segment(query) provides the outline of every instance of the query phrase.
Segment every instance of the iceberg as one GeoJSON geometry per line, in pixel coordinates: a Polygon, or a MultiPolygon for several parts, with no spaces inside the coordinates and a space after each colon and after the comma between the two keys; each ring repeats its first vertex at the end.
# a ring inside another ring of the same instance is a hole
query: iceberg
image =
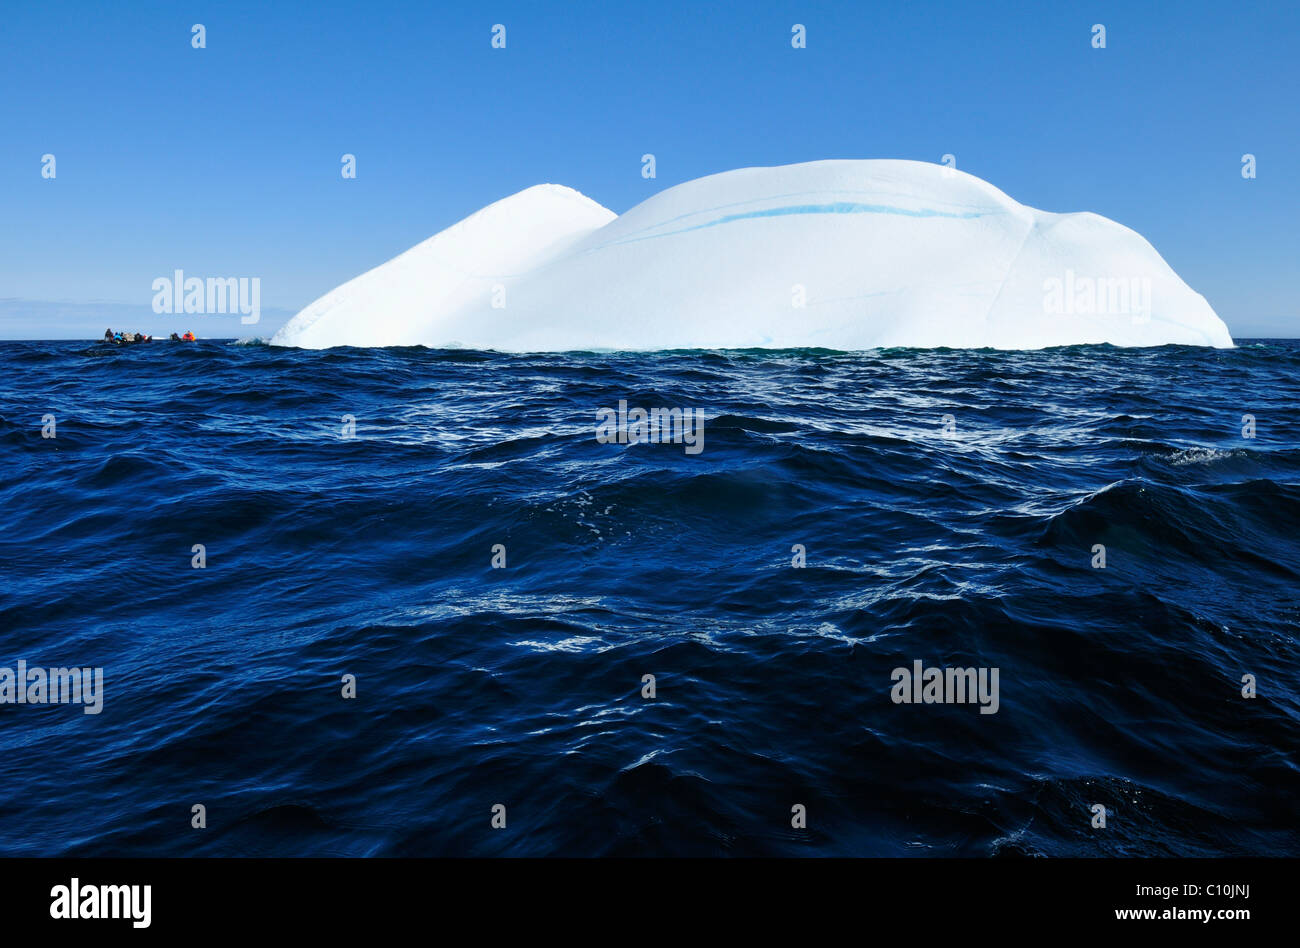
{"type": "Polygon", "coordinates": [[[569,187],[543,183],[498,201],[309,304],[274,334],[271,345],[305,347],[422,345],[515,351],[624,350],[818,347],[851,351],[883,347],[1032,349],[1073,344],[1233,346],[1228,329],[1203,297],[1188,287],[1142,235],[1095,213],[1049,213],[1022,205],[980,178],[945,166],[907,160],[834,160],[722,172],[668,188],[619,216],[569,187]]]}

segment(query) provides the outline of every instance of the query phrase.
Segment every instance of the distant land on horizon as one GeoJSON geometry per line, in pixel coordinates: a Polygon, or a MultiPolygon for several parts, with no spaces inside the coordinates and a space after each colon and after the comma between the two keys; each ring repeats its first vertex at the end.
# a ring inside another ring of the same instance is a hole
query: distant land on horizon
{"type": "MultiPolygon", "coordinates": [[[[298,311],[277,307],[262,307],[259,324],[242,325],[239,315],[183,315],[153,313],[150,302],[132,303],[117,301],[67,301],[0,299],[0,341],[93,340],[101,338],[106,328],[166,336],[173,332],[194,331],[199,337],[240,339],[255,337],[267,339],[298,311]],[[33,320],[50,330],[33,336],[28,330],[33,320]]],[[[1300,339],[1300,317],[1274,317],[1237,319],[1221,314],[1235,339],[1300,339]]]]}
{"type": "Polygon", "coordinates": [[[241,323],[239,314],[219,315],[154,313],[150,302],[130,303],[115,301],[60,301],[0,299],[0,341],[79,339],[99,340],[107,328],[166,337],[173,332],[182,333],[190,329],[203,338],[232,338],[268,337],[296,311],[263,307],[259,323],[247,325],[241,323]],[[49,330],[38,335],[31,335],[30,328],[33,321],[49,330]]]}

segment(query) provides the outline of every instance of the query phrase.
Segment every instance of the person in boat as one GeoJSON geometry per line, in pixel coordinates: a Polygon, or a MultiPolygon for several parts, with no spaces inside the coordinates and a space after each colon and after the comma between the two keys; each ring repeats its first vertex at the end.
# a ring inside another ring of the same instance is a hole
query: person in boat
{"type": "Polygon", "coordinates": [[[182,336],[182,340],[191,342],[196,341],[196,338],[192,331],[188,331],[182,336]]]}
{"type": "Polygon", "coordinates": [[[105,332],[103,339],[104,342],[111,343],[114,341],[114,335],[112,330],[109,327],[105,332]]]}
{"type": "Polygon", "coordinates": [[[175,332],[172,332],[170,336],[170,341],[181,341],[181,337],[175,332]]]}

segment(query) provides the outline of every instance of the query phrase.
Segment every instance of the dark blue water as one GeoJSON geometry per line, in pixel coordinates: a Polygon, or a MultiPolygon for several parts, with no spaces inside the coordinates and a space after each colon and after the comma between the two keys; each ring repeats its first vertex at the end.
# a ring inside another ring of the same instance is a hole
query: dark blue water
{"type": "Polygon", "coordinates": [[[0,705],[0,853],[41,855],[568,854],[1107,855],[1300,853],[1300,344],[1265,340],[1232,351],[1082,347],[1031,353],[936,351],[505,355],[412,349],[306,352],[218,343],[110,348],[73,342],[0,344],[0,666],[103,666],[105,700],[98,716],[73,705],[0,705]],[[890,671],[919,659],[927,665],[999,668],[1000,708],[994,715],[969,704],[894,704],[890,671]],[[594,438],[597,408],[698,406],[707,416],[702,454],[674,444],[604,445],[594,438]],[[807,807],[807,829],[791,827],[793,805],[807,807]],[[342,698],[342,676],[356,675],[357,698],[342,698]],[[207,828],[191,828],[193,805],[206,806],[207,828]],[[1093,804],[1107,807],[1107,827],[1091,826],[1093,804]],[[1257,677],[1258,698],[1241,696],[1245,674],[1257,677]],[[1094,544],[1106,546],[1106,569],[1092,568],[1094,544]],[[645,674],[656,675],[656,698],[641,697],[645,674]],[[506,805],[506,828],[490,825],[496,803],[506,805]],[[193,568],[193,545],[206,546],[206,569],[193,568]],[[1256,417],[1256,438],[1242,437],[1243,414],[1256,417]],[[506,546],[506,568],[490,565],[496,543],[506,546]],[[356,438],[343,438],[343,415],[356,417],[356,438]],[[55,438],[41,437],[44,415],[55,415],[55,438]],[[794,544],[806,547],[806,567],[792,567],[794,544]]]}

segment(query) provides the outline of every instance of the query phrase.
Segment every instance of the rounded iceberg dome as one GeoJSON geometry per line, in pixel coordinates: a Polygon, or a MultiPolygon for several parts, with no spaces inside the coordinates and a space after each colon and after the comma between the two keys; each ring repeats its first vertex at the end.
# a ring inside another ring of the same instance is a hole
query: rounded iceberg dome
{"type": "Polygon", "coordinates": [[[856,350],[888,346],[1026,349],[1088,343],[1140,346],[1171,344],[1232,346],[1228,330],[1203,297],[1189,288],[1140,234],[1094,213],[1047,213],[1020,204],[983,180],[945,166],[903,160],[842,160],[725,172],[676,185],[618,216],[568,188],[541,184],[494,204],[312,303],[276,333],[272,344],[312,347],[422,344],[516,351],[769,347],[856,350]]]}

